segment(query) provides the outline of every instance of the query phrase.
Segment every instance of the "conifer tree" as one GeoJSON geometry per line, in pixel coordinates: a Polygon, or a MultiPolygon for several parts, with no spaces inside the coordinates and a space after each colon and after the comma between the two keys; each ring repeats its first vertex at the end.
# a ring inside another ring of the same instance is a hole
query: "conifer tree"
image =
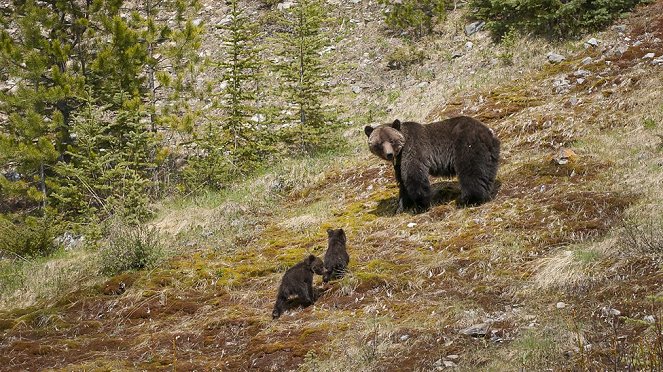
{"type": "Polygon", "coordinates": [[[329,111],[324,108],[322,101],[329,95],[329,88],[323,84],[328,75],[328,69],[321,56],[323,48],[329,45],[330,41],[328,36],[322,28],[326,20],[324,16],[326,12],[322,0],[300,0],[285,16],[285,31],[279,34],[279,49],[277,53],[280,63],[276,66],[281,75],[283,93],[286,103],[289,107],[285,120],[291,127],[288,134],[290,142],[295,146],[294,150],[300,152],[307,152],[315,149],[324,143],[323,138],[330,128],[329,124],[334,121],[329,111]]]}

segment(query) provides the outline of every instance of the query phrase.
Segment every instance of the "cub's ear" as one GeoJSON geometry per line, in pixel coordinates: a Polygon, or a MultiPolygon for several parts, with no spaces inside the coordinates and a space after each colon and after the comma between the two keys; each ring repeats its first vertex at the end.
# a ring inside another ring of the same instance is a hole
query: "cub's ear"
{"type": "Polygon", "coordinates": [[[401,125],[401,124],[400,120],[396,119],[391,125],[391,127],[395,129],[400,131],[401,125]]]}
{"type": "Polygon", "coordinates": [[[372,132],[373,132],[374,128],[370,126],[365,126],[364,131],[365,135],[366,134],[369,138],[372,132]]]}
{"type": "Polygon", "coordinates": [[[315,261],[316,257],[316,256],[312,254],[308,256],[307,260],[309,264],[313,263],[315,261]]]}
{"type": "Polygon", "coordinates": [[[333,230],[328,228],[327,231],[328,236],[332,236],[331,235],[333,232],[333,230]]]}

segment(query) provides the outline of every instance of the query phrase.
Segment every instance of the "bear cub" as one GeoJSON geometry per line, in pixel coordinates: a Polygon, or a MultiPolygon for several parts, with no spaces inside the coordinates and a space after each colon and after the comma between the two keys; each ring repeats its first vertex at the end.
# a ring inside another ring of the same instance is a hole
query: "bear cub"
{"type": "Polygon", "coordinates": [[[322,260],[314,255],[309,256],[286,271],[283,276],[279,287],[276,302],[272,314],[273,319],[280,317],[284,310],[289,306],[289,302],[296,302],[304,306],[310,306],[315,300],[312,286],[314,273],[320,275],[325,275],[324,266],[322,260]]]}
{"type": "Polygon", "coordinates": [[[414,122],[401,122],[397,120],[389,124],[385,124],[375,127],[367,126],[363,129],[367,136],[370,151],[378,157],[393,163],[395,174],[399,188],[399,200],[397,213],[413,207],[416,211],[427,210],[430,206],[432,194],[429,176],[442,177],[458,176],[461,192],[460,198],[457,202],[459,206],[469,206],[481,204],[491,199],[500,155],[500,142],[489,128],[475,118],[461,116],[425,125],[414,122]]]}
{"type": "Polygon", "coordinates": [[[346,249],[346,236],[344,231],[341,227],[340,229],[328,229],[328,247],[323,259],[324,263],[325,274],[323,276],[323,282],[326,283],[330,280],[340,278],[343,276],[348,265],[350,258],[346,249]]]}

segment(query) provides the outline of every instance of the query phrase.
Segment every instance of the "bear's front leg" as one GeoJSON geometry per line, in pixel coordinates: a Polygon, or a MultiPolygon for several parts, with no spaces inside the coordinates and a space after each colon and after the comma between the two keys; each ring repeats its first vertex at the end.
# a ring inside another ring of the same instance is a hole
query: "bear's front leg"
{"type": "Polygon", "coordinates": [[[402,172],[403,178],[401,193],[405,195],[402,199],[404,208],[414,208],[416,213],[428,210],[430,208],[431,200],[431,188],[428,176],[428,169],[422,164],[416,162],[412,162],[402,167],[403,173],[402,172]]]}

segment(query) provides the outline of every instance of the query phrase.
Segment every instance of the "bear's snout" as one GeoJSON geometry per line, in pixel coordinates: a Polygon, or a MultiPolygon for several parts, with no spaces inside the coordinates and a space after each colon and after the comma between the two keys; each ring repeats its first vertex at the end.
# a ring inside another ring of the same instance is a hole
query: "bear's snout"
{"type": "Polygon", "coordinates": [[[393,148],[390,143],[385,143],[383,146],[383,150],[384,156],[388,161],[392,161],[394,157],[394,152],[393,148]]]}

